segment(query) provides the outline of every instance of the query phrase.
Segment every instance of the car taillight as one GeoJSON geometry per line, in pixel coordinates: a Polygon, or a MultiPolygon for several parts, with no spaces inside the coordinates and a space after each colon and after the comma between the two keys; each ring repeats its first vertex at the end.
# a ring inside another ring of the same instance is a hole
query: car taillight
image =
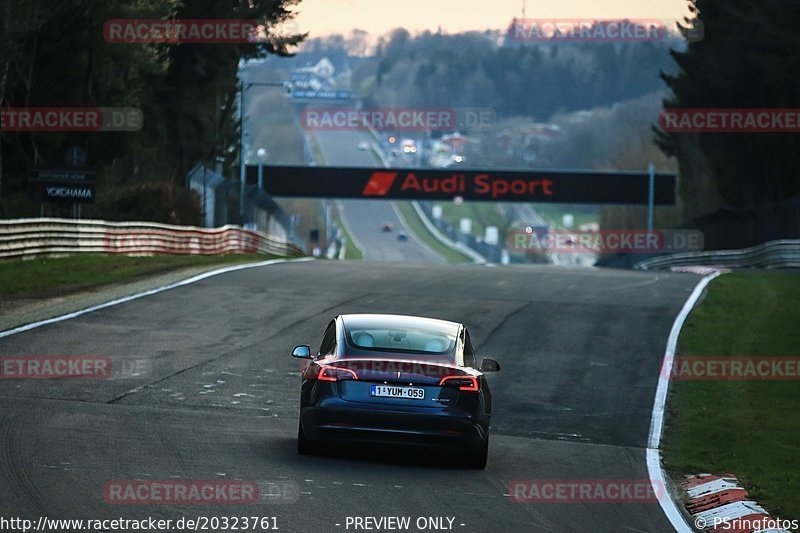
{"type": "Polygon", "coordinates": [[[355,371],[350,369],[330,366],[321,366],[316,378],[320,381],[326,381],[335,382],[344,379],[359,379],[355,371]]]}
{"type": "Polygon", "coordinates": [[[477,378],[470,376],[445,376],[439,381],[439,386],[449,386],[458,387],[460,391],[466,391],[475,392],[479,391],[478,381],[477,378]]]}

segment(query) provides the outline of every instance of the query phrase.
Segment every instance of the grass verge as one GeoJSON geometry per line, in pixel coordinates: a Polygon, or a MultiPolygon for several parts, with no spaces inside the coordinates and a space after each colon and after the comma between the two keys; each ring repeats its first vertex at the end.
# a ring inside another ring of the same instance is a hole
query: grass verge
{"type": "MultiPolygon", "coordinates": [[[[668,405],[668,417],[662,449],[665,467],[673,478],[682,481],[684,475],[705,472],[735,474],[745,485],[754,499],[781,518],[800,519],[800,381],[729,381],[677,381],[673,383],[668,405]]],[[[800,356],[800,273],[777,273],[737,273],[724,275],[712,282],[705,300],[689,317],[679,339],[678,356],[800,356]]]]}
{"type": "Polygon", "coordinates": [[[573,215],[574,219],[573,224],[573,228],[578,228],[584,224],[599,223],[600,217],[598,211],[586,211],[587,206],[576,206],[565,204],[547,204],[537,203],[532,207],[553,226],[561,227],[563,223],[563,215],[568,213],[573,215]]]}
{"type": "Polygon", "coordinates": [[[345,240],[345,260],[361,260],[363,257],[363,253],[353,240],[348,230],[346,225],[337,210],[337,213],[335,217],[335,222],[337,227],[345,240]]]}
{"type": "Polygon", "coordinates": [[[434,236],[427,228],[417,214],[410,202],[406,201],[395,202],[395,207],[404,219],[409,230],[425,244],[449,263],[472,263],[472,259],[467,256],[448,247],[443,244],[438,240],[434,236]]]}
{"type": "Polygon", "coordinates": [[[441,202],[437,204],[442,207],[442,217],[454,227],[458,227],[461,218],[468,218],[472,220],[472,233],[475,235],[484,235],[487,226],[496,226],[502,233],[507,223],[505,218],[498,209],[498,203],[482,202],[466,202],[461,205],[457,205],[452,202],[441,202]]]}
{"type": "Polygon", "coordinates": [[[138,279],[143,277],[188,267],[224,265],[267,260],[275,256],[250,254],[214,256],[184,255],[164,255],[137,257],[97,254],[77,254],[64,257],[25,260],[17,259],[0,261],[0,298],[6,301],[17,299],[42,298],[60,296],[95,288],[104,285],[138,279]]]}

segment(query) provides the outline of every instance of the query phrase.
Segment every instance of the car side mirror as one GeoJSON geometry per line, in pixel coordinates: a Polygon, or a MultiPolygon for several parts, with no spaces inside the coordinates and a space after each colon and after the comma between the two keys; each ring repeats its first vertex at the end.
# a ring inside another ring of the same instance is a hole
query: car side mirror
{"type": "Polygon", "coordinates": [[[312,359],[310,347],[307,345],[299,345],[294,348],[292,352],[292,357],[303,359],[312,359]]]}
{"type": "Polygon", "coordinates": [[[496,372],[500,371],[500,366],[498,362],[494,359],[484,358],[481,363],[480,370],[482,372],[496,372]]]}

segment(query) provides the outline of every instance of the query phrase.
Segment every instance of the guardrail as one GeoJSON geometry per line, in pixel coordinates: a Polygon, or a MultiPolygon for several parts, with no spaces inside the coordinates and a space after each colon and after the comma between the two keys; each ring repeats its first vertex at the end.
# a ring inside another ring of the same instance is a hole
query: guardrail
{"type": "Polygon", "coordinates": [[[688,252],[647,259],[636,264],[634,268],[638,270],[659,270],[685,266],[711,266],[731,268],[800,268],[800,240],[776,240],[752,247],[739,250],[707,251],[701,252],[688,252]]]}
{"type": "Polygon", "coordinates": [[[33,218],[28,219],[0,220],[0,258],[20,258],[44,255],[79,253],[84,252],[135,255],[176,254],[211,255],[242,253],[256,253],[289,256],[303,256],[303,252],[294,245],[280,241],[266,234],[229,225],[213,229],[142,222],[109,222],[97,220],[76,220],[53,218],[33,218]]]}
{"type": "Polygon", "coordinates": [[[433,237],[445,246],[471,259],[474,264],[486,264],[487,260],[484,256],[466,244],[454,240],[440,229],[421,205],[419,201],[412,201],[411,204],[417,215],[433,237]]]}

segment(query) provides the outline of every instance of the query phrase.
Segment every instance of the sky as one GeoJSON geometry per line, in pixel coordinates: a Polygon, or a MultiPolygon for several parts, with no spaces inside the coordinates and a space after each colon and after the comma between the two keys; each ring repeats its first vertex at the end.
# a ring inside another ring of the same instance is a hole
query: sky
{"type": "MultiPolygon", "coordinates": [[[[351,30],[358,28],[380,36],[397,27],[403,27],[413,32],[427,30],[436,31],[439,26],[448,33],[456,33],[464,31],[507,28],[512,18],[521,16],[523,0],[304,0],[294,9],[300,13],[291,24],[302,32],[310,32],[312,38],[334,33],[349,34],[351,30]]],[[[688,14],[687,0],[527,0],[526,18],[601,19],[658,19],[677,20],[688,14]]]]}

